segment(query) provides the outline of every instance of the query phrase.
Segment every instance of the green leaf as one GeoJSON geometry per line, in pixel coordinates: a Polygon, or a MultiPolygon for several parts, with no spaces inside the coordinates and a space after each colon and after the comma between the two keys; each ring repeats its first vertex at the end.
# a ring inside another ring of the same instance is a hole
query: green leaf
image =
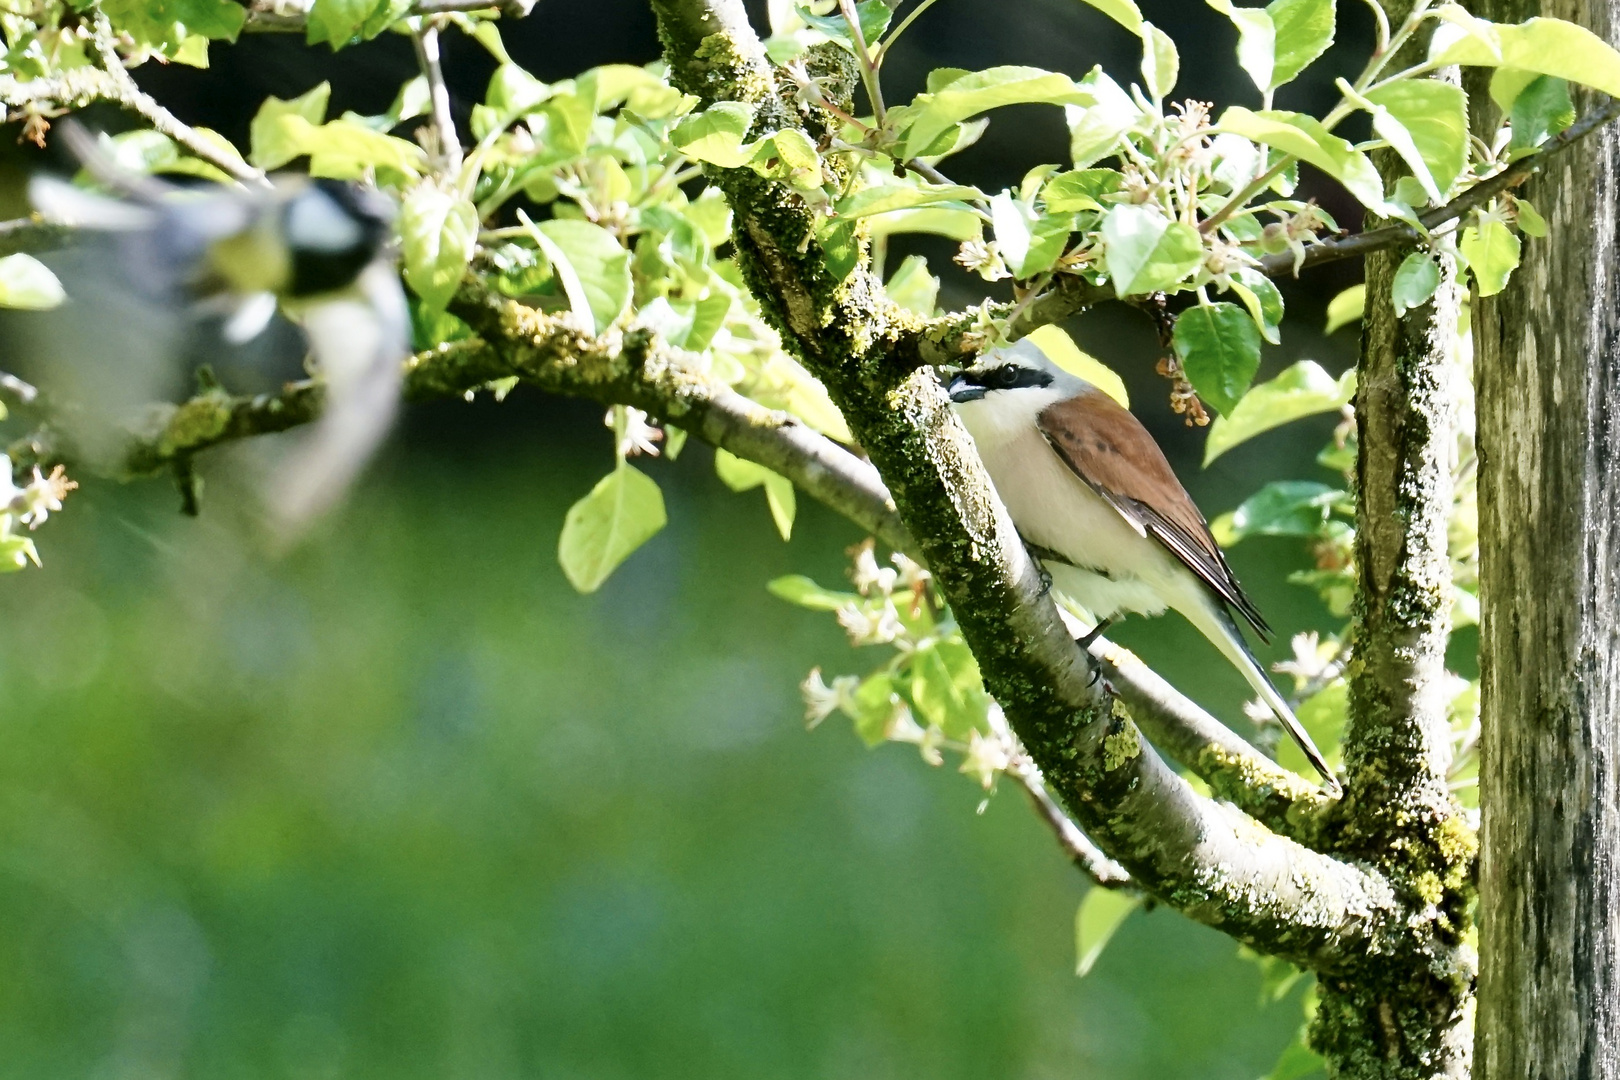
{"type": "Polygon", "coordinates": [[[405,280],[431,311],[445,308],[461,283],[475,248],[479,225],[477,209],[469,200],[432,182],[419,184],[404,200],[400,218],[400,228],[405,280]]]}
{"type": "Polygon", "coordinates": [[[777,529],[784,540],[790,539],[796,511],[796,498],[791,481],[761,465],[736,456],[723,449],[716,448],[714,461],[717,475],[734,492],[743,492],[761,486],[765,488],[768,506],[777,529]]]}
{"type": "Polygon", "coordinates": [[[1290,536],[1314,536],[1327,524],[1335,507],[1347,504],[1349,498],[1345,492],[1316,482],[1300,481],[1274,481],[1246,500],[1232,513],[1216,520],[1220,528],[1211,527],[1222,546],[1228,546],[1250,536],[1261,535],[1290,536]]]}
{"type": "Polygon", "coordinates": [[[684,117],[669,133],[669,142],[689,157],[725,168],[737,168],[749,163],[755,151],[751,146],[745,149],[743,141],[754,121],[754,107],[740,102],[721,101],[700,112],[684,117]]]}
{"type": "Polygon", "coordinates": [[[885,283],[884,290],[890,300],[901,307],[928,318],[934,316],[940,284],[940,280],[929,272],[926,257],[914,254],[906,257],[885,283]]]}
{"type": "Polygon", "coordinates": [[[1132,0],[1083,0],[1088,4],[1113,20],[1138,37],[1142,36],[1144,21],[1138,7],[1132,0]]]}
{"type": "Polygon", "coordinates": [[[1280,292],[1270,278],[1253,267],[1244,267],[1230,273],[1229,280],[1233,292],[1237,294],[1255,322],[1265,341],[1272,344],[1280,344],[1280,324],[1284,314],[1284,303],[1280,292]]]}
{"type": "Polygon", "coordinates": [[[559,563],[570,583],[581,593],[593,593],[628,556],[665,526],[667,520],[663,498],[656,482],[623,461],[567,512],[558,548],[559,563]]]}
{"type": "Polygon", "coordinates": [[[1521,232],[1532,237],[1545,237],[1547,230],[1547,226],[1545,221],[1530,201],[1523,198],[1517,198],[1515,202],[1517,213],[1518,224],[1521,232]]]}
{"type": "MultiPolygon", "coordinates": [[[[306,43],[311,45],[326,42],[335,50],[354,40],[374,37],[384,29],[391,20],[386,16],[394,10],[390,0],[315,0],[309,11],[306,32],[306,43]]],[[[408,3],[399,5],[400,15],[409,7],[408,3]]]]}
{"type": "Polygon", "coordinates": [[[1272,89],[1276,49],[1276,33],[1272,18],[1266,10],[1235,7],[1229,0],[1206,0],[1209,6],[1227,17],[1239,31],[1237,54],[1239,64],[1262,92],[1272,89]]]}
{"type": "Polygon", "coordinates": [[[1275,29],[1275,60],[1269,88],[1274,89],[1290,82],[1329,48],[1334,41],[1336,13],[1334,0],[1274,0],[1266,8],[1275,29]]]}
{"type": "Polygon", "coordinates": [[[1272,379],[1255,386],[1240,400],[1229,415],[1217,417],[1209,431],[1203,461],[1205,468],[1225,452],[1260,434],[1305,416],[1338,411],[1353,398],[1356,382],[1353,368],[1336,380],[1312,360],[1303,360],[1295,363],[1272,379]]]}
{"type": "Polygon", "coordinates": [[[971,731],[983,728],[989,699],[983,688],[978,665],[967,645],[958,638],[932,640],[914,651],[910,665],[912,701],[927,723],[938,725],[950,739],[965,740],[971,731]]]}
{"type": "MultiPolygon", "coordinates": [[[[876,44],[886,30],[893,13],[893,8],[884,0],[860,0],[855,4],[856,18],[861,30],[862,41],[869,49],[876,44]]],[[[815,15],[808,7],[796,6],[795,14],[806,24],[849,51],[854,52],[854,42],[848,23],[835,9],[834,13],[822,16],[815,15]]]]}
{"type": "Polygon", "coordinates": [[[870,233],[873,238],[906,233],[926,233],[944,236],[959,242],[971,239],[981,239],[983,230],[981,218],[974,211],[954,204],[943,204],[938,206],[888,212],[868,218],[870,233]]]}
{"type": "Polygon", "coordinates": [[[1172,92],[1179,76],[1179,56],[1174,42],[1166,32],[1144,21],[1143,26],[1144,53],[1141,68],[1145,83],[1156,101],[1162,100],[1172,92]]]}
{"type": "Polygon", "coordinates": [[[1015,278],[1026,279],[1050,269],[1062,254],[1075,223],[1073,214],[1038,215],[1027,203],[1015,198],[1008,191],[991,198],[991,212],[998,250],[1015,278]]]}
{"type": "Polygon", "coordinates": [[[1089,973],[1112,937],[1126,918],[1141,905],[1141,897],[1136,894],[1093,886],[1079,905],[1075,917],[1076,975],[1082,977],[1089,973]]]}
{"type": "Polygon", "coordinates": [[[1120,172],[1110,169],[1081,169],[1060,174],[1047,181],[1041,192],[1041,197],[1050,212],[1102,211],[1106,208],[1098,199],[1121,189],[1123,178],[1120,172]]]}
{"type": "Polygon", "coordinates": [[[1326,314],[1327,318],[1323,333],[1329,336],[1343,326],[1359,321],[1363,318],[1365,303],[1365,284],[1358,284],[1341,291],[1329,303],[1326,314]]]}
{"type": "MultiPolygon", "coordinates": [[[[1575,121],[1575,109],[1565,80],[1549,76],[1534,76],[1513,98],[1507,107],[1511,128],[1510,150],[1532,149],[1549,137],[1567,129],[1575,121]]],[[[1513,69],[1500,69],[1492,79],[1493,97],[1500,77],[1511,73],[1513,69]]]]}
{"type": "Polygon", "coordinates": [[[1234,105],[1223,113],[1217,126],[1219,130],[1241,135],[1254,141],[1272,146],[1309,163],[1336,179],[1353,195],[1376,213],[1386,214],[1389,206],[1384,199],[1382,181],[1369,159],[1344,140],[1330,133],[1314,118],[1304,114],[1278,110],[1256,112],[1234,105]]]}
{"type": "Polygon", "coordinates": [[[1070,155],[1076,168],[1083,168],[1113,153],[1118,145],[1121,136],[1140,122],[1144,115],[1133,99],[1099,67],[1094,67],[1078,84],[1095,99],[1095,104],[1085,107],[1073,105],[1064,106],[1070,134],[1070,155]]]}
{"type": "Polygon", "coordinates": [[[977,188],[958,185],[912,184],[896,182],[866,187],[857,190],[835,203],[835,213],[839,218],[854,219],[900,210],[945,203],[959,204],[984,198],[977,188]]]}
{"type": "MultiPolygon", "coordinates": [[[[1340,743],[1348,712],[1348,686],[1343,678],[1334,681],[1303,702],[1296,711],[1296,716],[1315,744],[1321,749],[1331,765],[1337,765],[1340,758],[1340,743]]],[[[1311,774],[1313,767],[1292,740],[1282,740],[1287,746],[1279,746],[1277,759],[1284,767],[1303,775],[1311,774]]]]}
{"type": "Polygon", "coordinates": [[[1113,206],[1104,220],[1102,230],[1105,241],[1105,266],[1119,296],[1138,295],[1168,289],[1196,270],[1203,257],[1202,243],[1197,231],[1182,223],[1169,221],[1155,209],[1133,204],[1113,206]]]}
{"type": "Polygon", "coordinates": [[[0,307],[31,310],[44,310],[58,307],[66,298],[63,288],[52,271],[30,255],[19,253],[0,258],[0,307]]]}
{"type": "Polygon", "coordinates": [[[629,304],[632,291],[630,255],[606,229],[584,221],[554,218],[535,225],[524,220],[562,280],[575,314],[590,322],[592,333],[599,333],[616,320],[629,304]]]}
{"type": "Polygon", "coordinates": [[[890,112],[890,121],[901,135],[902,144],[901,155],[906,158],[918,157],[942,134],[955,124],[988,110],[1008,105],[1034,103],[1091,105],[1094,97],[1066,75],[1025,66],[1002,66],[960,75],[935,90],[919,95],[912,103],[890,112]]]}
{"type": "Polygon", "coordinates": [[[857,734],[868,748],[882,744],[886,739],[899,702],[895,693],[893,680],[887,673],[880,671],[867,677],[853,694],[854,727],[857,734]]]}
{"type": "Polygon", "coordinates": [[[1080,349],[1065,330],[1054,324],[1048,324],[1037,329],[1027,336],[1050,360],[1071,373],[1087,381],[1125,407],[1129,407],[1128,393],[1120,376],[1092,355],[1080,349]]]}
{"type": "Polygon", "coordinates": [[[322,124],[327,111],[331,88],[329,82],[323,82],[296,98],[285,100],[270,96],[262,103],[250,124],[250,161],[256,167],[267,170],[279,168],[307,151],[292,137],[284,122],[287,118],[298,117],[310,125],[322,124]]]}
{"type": "Polygon", "coordinates": [[[1427,252],[1413,252],[1402,261],[1394,276],[1392,286],[1392,297],[1395,314],[1399,316],[1428,302],[1435,292],[1440,282],[1439,266],[1427,252]]]}
{"type": "Polygon", "coordinates": [[[1468,147],[1467,98],[1461,87],[1430,79],[1412,79],[1395,82],[1366,94],[1367,99],[1387,112],[1410,136],[1410,150],[1389,137],[1374,113],[1375,129],[1396,147],[1421,183],[1429,176],[1433,183],[1425,187],[1433,201],[1440,202],[1466,166],[1468,147]]]}
{"type": "Polygon", "coordinates": [[[848,604],[859,604],[862,598],[858,594],[850,592],[837,592],[823,588],[810,578],[803,575],[788,575],[771,580],[767,586],[769,592],[783,600],[812,611],[831,612],[848,604]]]}
{"type": "Polygon", "coordinates": [[[1188,379],[1201,397],[1224,415],[1230,414],[1249,386],[1258,367],[1262,337],[1250,316],[1241,307],[1225,302],[1190,308],[1178,316],[1173,336],[1173,344],[1188,379]]]}
{"type": "Polygon", "coordinates": [[[1553,76],[1600,90],[1612,96],[1620,96],[1620,54],[1591,31],[1572,23],[1550,18],[1532,18],[1519,25],[1487,24],[1476,20],[1473,33],[1461,30],[1443,38],[1438,29],[1435,38],[1446,43],[1436,55],[1431,47],[1431,59],[1437,63],[1512,68],[1553,76]]]}
{"type": "Polygon", "coordinates": [[[188,36],[235,41],[245,22],[246,12],[244,7],[229,0],[164,0],[160,4],[148,0],[104,0],[101,7],[116,28],[127,32],[139,43],[160,47],[169,55],[174,55],[188,36]]]}
{"type": "Polygon", "coordinates": [[[1502,291],[1515,268],[1519,265],[1521,246],[1520,238],[1510,231],[1505,224],[1493,218],[1485,218],[1482,224],[1465,229],[1458,248],[1468,263],[1481,297],[1492,296],[1502,291]]]}

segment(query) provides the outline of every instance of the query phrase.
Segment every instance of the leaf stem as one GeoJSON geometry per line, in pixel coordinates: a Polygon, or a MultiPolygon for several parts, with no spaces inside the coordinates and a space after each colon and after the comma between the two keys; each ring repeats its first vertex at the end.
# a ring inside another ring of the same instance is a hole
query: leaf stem
{"type": "Polygon", "coordinates": [[[861,70],[862,79],[873,109],[876,125],[880,130],[885,124],[886,111],[878,76],[878,69],[867,47],[854,0],[839,0],[840,9],[849,29],[861,70]]]}

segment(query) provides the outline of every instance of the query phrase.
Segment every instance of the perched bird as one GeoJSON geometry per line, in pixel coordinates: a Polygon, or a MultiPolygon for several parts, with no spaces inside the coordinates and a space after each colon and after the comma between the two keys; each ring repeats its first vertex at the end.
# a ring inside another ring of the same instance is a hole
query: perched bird
{"type": "Polygon", "coordinates": [[[261,346],[273,339],[307,353],[310,369],[326,383],[326,407],[321,419],[283,463],[268,497],[282,532],[293,535],[340,497],[385,435],[396,412],[410,337],[410,315],[391,252],[393,204],[378,192],[350,183],[294,176],[274,178],[265,188],[183,187],[116,170],[82,129],[63,126],[72,150],[110,194],[99,194],[45,175],[32,179],[29,197],[46,219],[102,235],[103,243],[78,253],[78,272],[63,275],[70,299],[56,322],[35,335],[36,347],[71,383],[66,396],[88,404],[97,423],[177,392],[198,359],[228,363],[233,352],[256,356],[275,350],[261,346]]]}
{"type": "Polygon", "coordinates": [[[1081,643],[1086,644],[1118,615],[1134,612],[1153,616],[1173,608],[1212,642],[1275,714],[1331,788],[1338,789],[1331,769],[1267,676],[1228,611],[1235,608],[1264,638],[1270,630],[1242,589],[1203,518],[1150,434],[1130,412],[1092,385],[1055,364],[1031,341],[1023,340],[1009,347],[990,351],[950,381],[948,393],[1017,529],[1046,567],[1055,588],[1089,615],[1095,627],[1081,643]]]}

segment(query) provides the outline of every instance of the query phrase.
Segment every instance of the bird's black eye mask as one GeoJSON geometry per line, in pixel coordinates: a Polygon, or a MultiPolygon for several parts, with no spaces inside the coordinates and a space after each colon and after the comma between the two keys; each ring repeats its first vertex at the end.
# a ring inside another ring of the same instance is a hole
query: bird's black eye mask
{"type": "Polygon", "coordinates": [[[1003,364],[989,369],[967,369],[958,374],[949,385],[948,392],[952,401],[958,403],[981,399],[990,391],[1024,388],[1043,388],[1051,385],[1054,377],[1042,369],[1014,364],[1003,364]]]}

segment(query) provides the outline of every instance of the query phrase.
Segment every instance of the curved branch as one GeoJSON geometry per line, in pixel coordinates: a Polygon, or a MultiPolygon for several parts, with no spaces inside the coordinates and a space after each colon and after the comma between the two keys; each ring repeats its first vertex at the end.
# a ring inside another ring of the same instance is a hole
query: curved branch
{"type": "MultiPolygon", "coordinates": [[[[928,371],[898,372],[890,350],[908,335],[882,304],[878,284],[860,267],[843,280],[832,279],[815,236],[811,211],[795,195],[750,173],[713,169],[709,174],[727,195],[735,215],[739,261],[757,299],[788,345],[824,381],[860,442],[883,474],[980,663],[986,682],[1047,781],[1074,813],[1079,825],[1143,887],[1172,906],[1260,948],[1324,970],[1397,930],[1400,908],[1383,878],[1273,834],[1235,808],[1199,795],[1144,744],[1135,724],[1114,713],[1105,692],[1090,685],[1090,663],[1070,637],[937,381],[928,371]]],[[[791,124],[739,0],[653,0],[675,86],[705,101],[742,100],[791,124]]]]}

